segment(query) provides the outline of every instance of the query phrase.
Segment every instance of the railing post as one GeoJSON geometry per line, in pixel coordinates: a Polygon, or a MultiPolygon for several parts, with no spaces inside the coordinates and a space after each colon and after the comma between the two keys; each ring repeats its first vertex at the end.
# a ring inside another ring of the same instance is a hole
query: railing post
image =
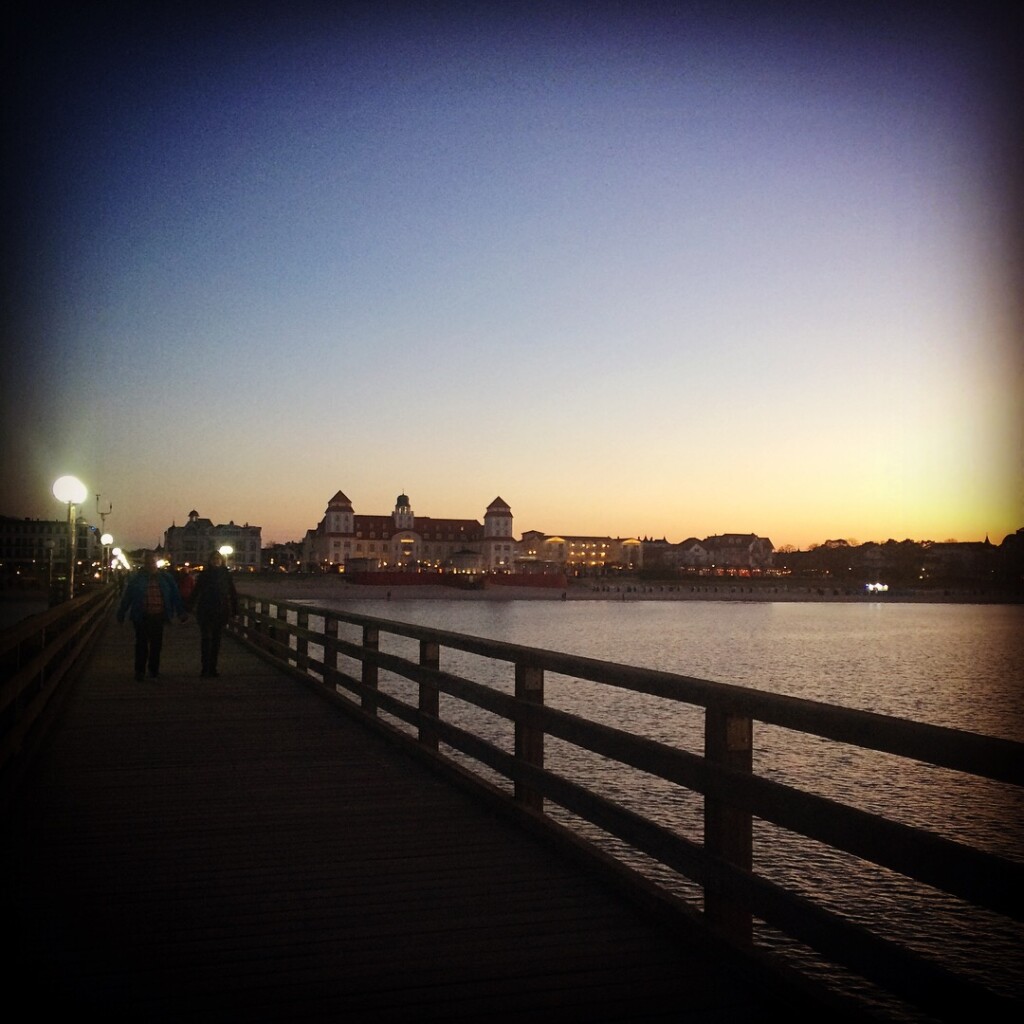
{"type": "Polygon", "coordinates": [[[309,627],[309,613],[307,608],[300,608],[297,612],[297,626],[299,631],[297,635],[296,646],[296,666],[302,673],[308,673],[309,665],[308,638],[305,634],[309,627]]]}
{"type": "Polygon", "coordinates": [[[259,617],[258,621],[259,641],[260,646],[265,650],[269,650],[271,645],[269,641],[270,633],[270,627],[268,622],[269,616],[270,602],[264,599],[259,601],[259,617]]]}
{"type": "MultiPolygon", "coordinates": [[[[517,761],[542,769],[544,765],[544,732],[542,728],[518,720],[515,725],[515,757],[517,761]]],[[[544,705],[544,673],[542,668],[523,664],[517,662],[515,668],[515,700],[525,703],[544,705]]],[[[542,793],[517,780],[514,789],[515,800],[528,809],[542,813],[544,800],[542,793]]]]}
{"type": "MultiPolygon", "coordinates": [[[[752,816],[749,812],[713,795],[705,795],[704,843],[708,852],[746,871],[752,871],[752,816]]],[[[752,719],[748,716],[732,714],[709,708],[706,713],[705,738],[705,756],[711,764],[752,774],[752,719]]],[[[740,945],[752,944],[752,916],[749,908],[718,887],[705,888],[705,915],[710,926],[740,945]]]]}
{"type": "MultiPolygon", "coordinates": [[[[435,728],[421,716],[439,717],[439,689],[435,683],[421,681],[419,685],[419,710],[421,715],[418,738],[421,745],[436,752],[439,746],[439,739],[435,728]]],[[[421,666],[438,670],[440,663],[440,646],[435,640],[420,640],[419,662],[421,666]]]]}
{"type": "Polygon", "coordinates": [[[241,598],[242,612],[242,631],[245,638],[251,641],[255,633],[256,628],[253,599],[248,597],[241,598]]]}
{"type": "Polygon", "coordinates": [[[338,646],[337,647],[339,624],[338,619],[325,614],[323,633],[324,638],[323,647],[324,683],[334,688],[337,674],[338,646]]]}
{"type": "MultiPolygon", "coordinates": [[[[289,635],[287,629],[275,626],[273,634],[275,651],[275,655],[279,657],[286,662],[289,660],[289,635]]],[[[279,602],[276,609],[276,618],[278,622],[287,624],[287,607],[279,602]]]]}
{"type": "MultiPolygon", "coordinates": [[[[365,660],[362,663],[362,683],[367,687],[375,691],[378,686],[378,668],[376,664],[365,660]]],[[[363,629],[363,648],[368,651],[378,652],[379,648],[379,631],[377,627],[366,625],[363,629]]],[[[377,706],[376,701],[372,695],[364,695],[361,702],[363,710],[372,715],[377,715],[377,706]]]]}

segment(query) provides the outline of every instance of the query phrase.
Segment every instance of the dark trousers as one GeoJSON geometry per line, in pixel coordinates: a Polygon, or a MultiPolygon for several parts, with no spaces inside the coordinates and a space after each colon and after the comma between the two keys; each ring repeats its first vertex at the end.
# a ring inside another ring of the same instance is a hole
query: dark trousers
{"type": "Polygon", "coordinates": [[[162,645],[164,622],[163,616],[144,616],[142,619],[134,622],[136,640],[135,647],[135,677],[142,677],[148,667],[150,675],[155,677],[159,671],[160,656],[162,645]]]}
{"type": "Polygon", "coordinates": [[[223,616],[204,616],[199,619],[201,642],[201,664],[202,676],[216,674],[222,632],[225,622],[223,616]]]}

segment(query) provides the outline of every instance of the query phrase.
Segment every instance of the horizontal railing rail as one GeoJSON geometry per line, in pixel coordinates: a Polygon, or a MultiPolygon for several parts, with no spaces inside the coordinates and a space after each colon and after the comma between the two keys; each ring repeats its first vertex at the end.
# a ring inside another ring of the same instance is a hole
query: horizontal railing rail
{"type": "MultiPolygon", "coordinates": [[[[309,605],[244,596],[233,632],[373,724],[462,776],[472,769],[440,750],[442,743],[509,781],[511,794],[478,773],[475,784],[555,832],[568,827],[545,812],[547,800],[702,887],[704,923],[738,947],[751,947],[755,917],[903,1000],[943,1018],[965,1001],[989,1019],[1016,1016],[1021,1007],[1012,999],[755,872],[752,853],[754,819],[759,819],[928,886],[1011,921],[1024,921],[1024,864],[753,773],[753,725],[755,721],[1016,787],[1024,785],[1024,744],[736,686],[309,605]],[[544,705],[544,680],[547,672],[704,708],[704,755],[544,705]],[[698,842],[544,766],[546,738],[555,738],[703,797],[703,842],[698,842]],[[515,743],[511,752],[440,714],[440,693],[512,722],[515,743]],[[513,666],[513,694],[439,668],[442,648],[459,651],[513,666]],[[417,685],[415,705],[381,688],[381,671],[417,685]],[[381,649],[382,635],[418,641],[417,660],[381,649]],[[361,630],[359,642],[339,636],[341,623],[361,630]],[[356,662],[356,675],[338,668],[338,657],[356,662]],[[323,619],[322,630],[310,630],[310,616],[323,619]],[[382,716],[408,724],[414,737],[382,716]]],[[[666,890],[665,901],[677,906],[681,901],[666,890]]],[[[577,833],[575,842],[593,842],[577,833]]]]}
{"type": "Polygon", "coordinates": [[[91,649],[115,595],[114,587],[106,586],[24,619],[0,633],[0,769],[6,777],[23,752],[29,739],[40,726],[63,686],[83,664],[85,654],[91,649]]]}

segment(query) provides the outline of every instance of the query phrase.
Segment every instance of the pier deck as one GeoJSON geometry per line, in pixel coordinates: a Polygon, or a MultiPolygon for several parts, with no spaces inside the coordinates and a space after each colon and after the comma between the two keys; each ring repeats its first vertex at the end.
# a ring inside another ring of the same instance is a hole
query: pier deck
{"type": "Polygon", "coordinates": [[[198,632],[193,621],[167,628],[161,679],[136,683],[131,674],[133,631],[112,621],[6,814],[3,844],[5,932],[15,945],[8,991],[29,992],[35,1010],[98,1008],[114,1019],[177,1020],[510,1019],[541,1011],[587,1021],[665,1019],[733,1022],[809,1012],[803,995],[774,984],[700,935],[668,931],[550,849],[440,779],[226,636],[219,680],[198,678],[198,632]]]}

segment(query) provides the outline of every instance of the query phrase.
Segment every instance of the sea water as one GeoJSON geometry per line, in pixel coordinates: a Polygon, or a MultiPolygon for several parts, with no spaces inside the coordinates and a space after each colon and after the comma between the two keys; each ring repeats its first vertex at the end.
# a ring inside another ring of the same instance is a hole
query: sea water
{"type": "MultiPolygon", "coordinates": [[[[510,642],[704,678],[1024,742],[1024,607],[1012,605],[662,601],[485,601],[479,600],[340,601],[335,608],[510,642]]],[[[755,871],[1016,998],[1024,998],[1024,929],[899,876],[765,823],[755,822],[755,871]]],[[[1018,789],[761,724],[754,724],[754,772],[1015,860],[1024,855],[1024,806],[1018,789]]],[[[698,708],[551,674],[545,681],[546,704],[699,753],[703,748],[703,716],[698,708]]],[[[702,801],[697,795],[549,738],[545,767],[577,780],[693,840],[702,840],[702,801]]],[[[512,692],[512,668],[459,652],[442,650],[442,668],[512,692]]],[[[701,900],[697,888],[582,822],[574,825],[687,899],[701,900]]],[[[511,726],[451,698],[443,698],[442,714],[511,750],[511,726]]],[[[758,940],[816,970],[815,959],[764,927],[758,940]]],[[[415,703],[413,684],[383,675],[381,685],[415,703]]],[[[413,642],[382,636],[382,647],[415,658],[413,642]]]]}

